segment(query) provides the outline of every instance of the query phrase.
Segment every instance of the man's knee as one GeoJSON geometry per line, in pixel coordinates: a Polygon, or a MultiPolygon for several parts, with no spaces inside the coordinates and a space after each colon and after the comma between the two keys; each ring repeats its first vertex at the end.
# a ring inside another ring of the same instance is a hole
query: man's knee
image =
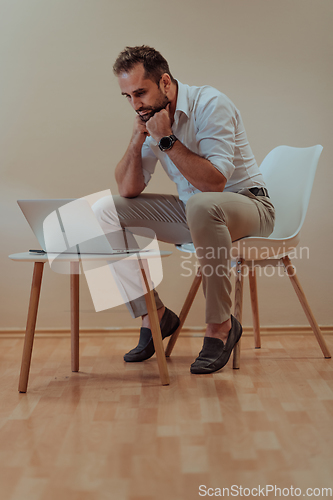
{"type": "Polygon", "coordinates": [[[92,209],[98,221],[118,222],[117,206],[119,206],[121,197],[118,195],[113,196],[111,195],[99,199],[99,200],[92,205],[92,209]]]}
{"type": "Polygon", "coordinates": [[[204,227],[210,224],[211,221],[218,220],[220,223],[225,224],[224,215],[223,211],[217,206],[216,201],[214,196],[212,195],[217,193],[202,192],[204,193],[198,193],[192,196],[188,201],[186,205],[186,214],[189,227],[192,229],[199,226],[204,227]]]}

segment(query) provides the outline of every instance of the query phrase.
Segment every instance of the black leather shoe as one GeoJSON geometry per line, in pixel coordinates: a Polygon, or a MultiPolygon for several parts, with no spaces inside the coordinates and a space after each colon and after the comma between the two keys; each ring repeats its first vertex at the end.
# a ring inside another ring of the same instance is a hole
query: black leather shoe
{"type": "MultiPolygon", "coordinates": [[[[143,361],[152,357],[155,352],[155,348],[153,343],[152,334],[150,329],[143,326],[140,330],[140,337],[138,345],[133,349],[124,355],[124,360],[127,362],[139,362],[143,361]]],[[[165,311],[160,322],[160,326],[162,335],[162,339],[171,336],[175,332],[178,327],[180,323],[178,316],[169,309],[165,308],[165,311]]]]}
{"type": "Polygon", "coordinates": [[[191,373],[196,374],[203,374],[212,373],[220,369],[226,365],[230,357],[232,351],[234,347],[239,340],[242,334],[242,327],[238,320],[231,315],[231,321],[232,325],[225,345],[221,339],[209,337],[204,337],[203,347],[197,358],[190,368],[191,373]]]}

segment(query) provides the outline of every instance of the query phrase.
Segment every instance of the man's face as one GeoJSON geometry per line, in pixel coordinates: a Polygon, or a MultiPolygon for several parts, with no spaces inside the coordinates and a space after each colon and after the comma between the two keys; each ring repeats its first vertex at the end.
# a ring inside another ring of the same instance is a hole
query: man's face
{"type": "Polygon", "coordinates": [[[123,73],[118,76],[118,80],[122,95],[126,97],[142,121],[146,122],[157,112],[165,108],[170,101],[169,100],[163,91],[154,81],[145,78],[145,73],[143,65],[140,63],[135,66],[129,73],[123,73]]]}

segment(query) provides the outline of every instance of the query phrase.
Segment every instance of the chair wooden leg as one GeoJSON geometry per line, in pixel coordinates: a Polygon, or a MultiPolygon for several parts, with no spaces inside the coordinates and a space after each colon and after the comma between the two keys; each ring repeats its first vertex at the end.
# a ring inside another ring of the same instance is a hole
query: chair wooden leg
{"type": "Polygon", "coordinates": [[[31,361],[35,330],[41,286],[43,273],[44,263],[42,262],[35,262],[34,267],[31,290],[25,336],[22,359],[20,376],[18,389],[20,393],[25,393],[27,390],[31,361]]]}
{"type": "Polygon", "coordinates": [[[151,329],[154,344],[160,376],[162,385],[169,385],[170,381],[168,371],[163,345],[162,336],[160,328],[160,324],[157,311],[156,304],[153,292],[150,285],[150,281],[149,274],[145,271],[144,266],[142,261],[140,261],[141,273],[144,288],[147,292],[145,294],[145,298],[151,329]]]}
{"type": "MultiPolygon", "coordinates": [[[[237,260],[236,268],[235,291],[234,316],[241,324],[242,320],[242,312],[243,290],[243,278],[242,274],[244,262],[244,259],[241,258],[237,260]]],[[[240,365],[240,340],[235,346],[233,350],[233,369],[239,369],[240,365]]]]}
{"type": "Polygon", "coordinates": [[[79,262],[70,262],[70,290],[71,312],[71,368],[72,372],[79,372],[79,262]]]}
{"type": "Polygon", "coordinates": [[[249,282],[252,314],[255,345],[255,348],[261,348],[260,328],[259,313],[258,301],[257,294],[257,284],[256,273],[256,269],[254,266],[249,269],[249,282]]]}
{"type": "Polygon", "coordinates": [[[297,276],[296,275],[296,271],[291,262],[289,256],[286,256],[281,259],[293,286],[297,296],[301,304],[316,338],[324,355],[325,358],[331,358],[331,355],[320,329],[310,308],[309,304],[304,293],[297,276]]]}
{"type": "Polygon", "coordinates": [[[170,338],[166,349],[165,354],[168,358],[170,356],[182,328],[184,324],[197,292],[202,280],[201,270],[199,268],[195,277],[193,281],[189,292],[187,296],[179,316],[180,322],[178,329],[174,332],[170,338]]]}

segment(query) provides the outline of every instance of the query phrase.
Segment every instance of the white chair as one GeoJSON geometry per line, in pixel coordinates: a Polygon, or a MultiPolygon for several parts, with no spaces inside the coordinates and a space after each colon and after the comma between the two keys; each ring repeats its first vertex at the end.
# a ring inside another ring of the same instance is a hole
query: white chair
{"type": "MultiPolygon", "coordinates": [[[[242,317],[242,307],[243,285],[242,272],[243,266],[249,266],[249,278],[255,345],[256,349],[261,347],[260,332],[256,279],[256,266],[274,266],[283,265],[289,277],[325,358],[330,358],[331,356],[322,334],[311,310],[289,257],[290,252],[297,246],[300,240],[300,233],[306,214],[319,158],[323,148],[320,144],[309,148],[297,148],[285,146],[280,146],[271,151],[262,162],[260,168],[265,180],[270,197],[276,209],[276,221],[273,233],[268,237],[245,237],[233,243],[232,255],[237,256],[236,263],[236,275],[235,288],[234,315],[241,323],[242,317]]],[[[187,316],[201,282],[201,276],[199,268],[180,314],[180,325],[178,329],[170,338],[166,351],[166,356],[170,356],[179,334],[187,316]]],[[[233,367],[239,369],[239,343],[234,348],[233,367]]],[[[180,249],[184,251],[194,251],[194,246],[184,244],[180,249]]]]}

